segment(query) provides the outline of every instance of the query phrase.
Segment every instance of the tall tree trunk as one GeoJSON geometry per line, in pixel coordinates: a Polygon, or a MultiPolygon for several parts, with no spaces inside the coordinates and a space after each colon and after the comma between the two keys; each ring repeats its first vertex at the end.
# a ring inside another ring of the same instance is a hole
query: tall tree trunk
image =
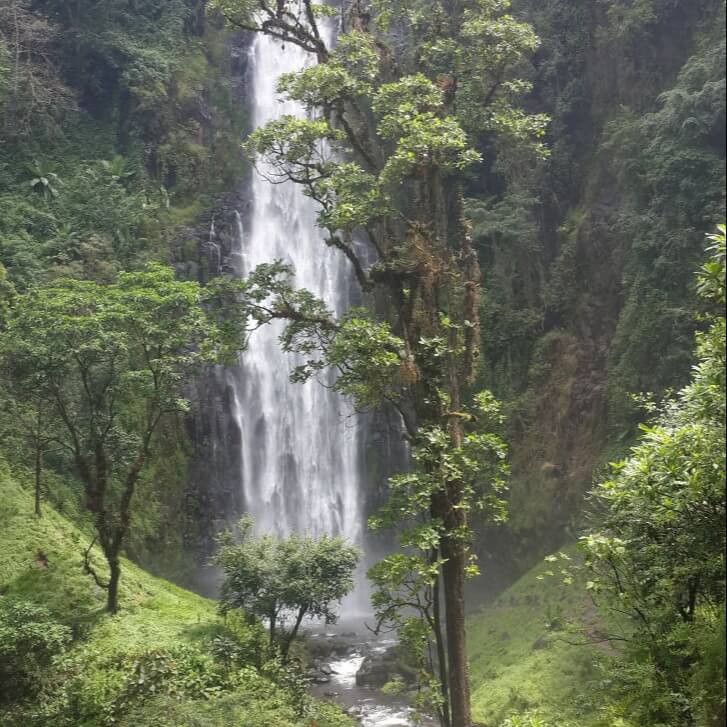
{"type": "MultiPolygon", "coordinates": [[[[465,513],[460,507],[462,496],[462,483],[456,479],[446,484],[445,503],[446,510],[444,519],[445,531],[441,547],[444,562],[442,566],[445,607],[452,727],[472,727],[466,642],[465,601],[465,576],[467,564],[467,547],[463,539],[467,529],[467,519],[465,513]]],[[[461,448],[463,437],[463,426],[458,414],[461,408],[460,360],[455,352],[459,342],[457,333],[454,329],[450,331],[450,354],[447,368],[450,403],[449,434],[453,447],[461,448]]]]}
{"type": "Polygon", "coordinates": [[[446,614],[446,626],[449,676],[449,692],[451,707],[451,727],[472,727],[471,715],[465,627],[465,602],[464,593],[466,558],[466,551],[463,544],[452,538],[445,538],[442,545],[442,553],[445,560],[443,567],[443,579],[446,614]]]}
{"type": "MultiPolygon", "coordinates": [[[[434,631],[439,669],[439,678],[441,685],[442,703],[442,727],[451,727],[451,713],[449,691],[448,674],[447,653],[442,630],[441,599],[441,590],[440,583],[441,576],[438,576],[435,582],[433,590],[433,609],[434,631]]],[[[439,554],[434,550],[434,559],[439,554]]]]}

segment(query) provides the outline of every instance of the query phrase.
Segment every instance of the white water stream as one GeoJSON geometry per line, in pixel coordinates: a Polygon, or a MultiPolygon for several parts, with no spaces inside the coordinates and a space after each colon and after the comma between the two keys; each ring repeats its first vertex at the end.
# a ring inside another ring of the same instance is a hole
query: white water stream
{"type": "MultiPolygon", "coordinates": [[[[365,659],[365,654],[382,654],[396,644],[395,640],[376,638],[370,641],[356,643],[354,640],[346,656],[333,657],[326,663],[331,672],[329,683],[316,686],[314,691],[319,697],[332,698],[357,719],[361,727],[411,727],[415,724],[425,727],[434,727],[434,721],[421,717],[416,723],[414,710],[400,697],[384,695],[380,690],[356,684],[356,676],[365,659]]],[[[316,634],[315,639],[337,638],[335,634],[316,634]]]]}

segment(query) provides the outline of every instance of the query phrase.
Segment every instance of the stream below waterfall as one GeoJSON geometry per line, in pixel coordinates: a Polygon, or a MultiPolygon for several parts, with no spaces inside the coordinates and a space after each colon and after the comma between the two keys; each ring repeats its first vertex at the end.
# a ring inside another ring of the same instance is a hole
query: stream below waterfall
{"type": "Polygon", "coordinates": [[[329,642],[337,648],[322,662],[329,682],[314,684],[312,690],[315,696],[323,700],[335,702],[345,709],[363,727],[413,727],[417,725],[424,727],[434,727],[435,721],[423,719],[415,723],[413,710],[403,697],[388,695],[376,688],[358,685],[356,677],[367,656],[381,654],[397,644],[396,640],[377,638],[370,634],[363,638],[354,633],[315,632],[311,636],[311,642],[329,642]]]}

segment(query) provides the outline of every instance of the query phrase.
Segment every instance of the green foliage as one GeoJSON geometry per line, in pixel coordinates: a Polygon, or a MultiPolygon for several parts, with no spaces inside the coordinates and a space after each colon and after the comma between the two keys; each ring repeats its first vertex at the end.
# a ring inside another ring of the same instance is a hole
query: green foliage
{"type": "MultiPolygon", "coordinates": [[[[411,472],[391,478],[388,501],[369,522],[371,530],[395,529],[404,553],[392,554],[370,569],[368,575],[375,588],[372,598],[378,629],[396,629],[411,662],[417,669],[416,705],[423,714],[436,713],[442,720],[447,713],[446,694],[443,690],[443,649],[439,581],[444,540],[453,538],[468,545],[473,533],[465,526],[454,532],[441,519],[432,516],[430,503],[446,496],[448,483],[455,481],[461,483],[458,509],[491,522],[503,522],[506,516],[506,506],[502,496],[508,471],[506,445],[495,432],[502,424],[499,404],[488,391],[475,396],[476,408],[471,412],[456,413],[471,422],[460,446],[454,447],[448,432],[443,427],[421,427],[417,433],[412,453],[413,467],[411,472]]],[[[472,577],[479,573],[475,560],[471,555],[466,575],[472,577]]]]}
{"type": "MultiPolygon", "coordinates": [[[[591,633],[596,641],[609,627],[603,613],[594,608],[580,582],[569,587],[564,586],[561,579],[546,576],[554,567],[551,563],[542,562],[497,596],[496,600],[471,614],[468,619],[467,628],[473,689],[473,708],[475,720],[485,724],[500,725],[509,718],[515,723],[519,720],[529,727],[529,719],[539,719],[549,727],[613,727],[620,723],[609,714],[614,698],[600,687],[600,664],[604,663],[603,680],[609,679],[611,648],[584,637],[591,633]]],[[[569,548],[564,552],[575,560],[575,548],[569,548]]]]}
{"type": "Polygon", "coordinates": [[[51,0],[34,3],[12,0],[0,9],[0,56],[18,58],[0,77],[8,92],[0,108],[6,140],[0,152],[0,258],[16,284],[38,280],[46,268],[57,268],[52,274],[107,279],[117,270],[135,267],[148,257],[167,259],[167,237],[176,220],[164,211],[170,200],[183,201],[196,194],[203,198],[240,177],[243,157],[235,150],[243,113],[230,99],[230,59],[219,51],[227,36],[211,23],[204,38],[198,37],[205,25],[191,21],[196,11],[200,22],[205,15],[184,0],[135,3],[133,7],[121,0],[100,4],[83,0],[71,6],[51,0]],[[33,223],[40,212],[48,215],[47,226],[33,223]],[[65,244],[65,231],[73,231],[74,244],[65,244]],[[26,175],[21,171],[36,166],[45,171],[26,175]],[[30,181],[37,194],[27,195],[30,181]],[[98,271],[93,259],[100,258],[98,271]]]}
{"type": "MultiPolygon", "coordinates": [[[[362,309],[351,309],[346,313],[331,336],[321,358],[312,358],[295,370],[293,376],[295,381],[306,381],[324,368],[332,368],[339,373],[333,387],[343,394],[351,397],[359,408],[365,409],[379,406],[382,401],[399,399],[401,385],[408,375],[405,361],[401,357],[402,340],[393,334],[388,323],[373,320],[369,312],[362,309]]],[[[300,353],[312,354],[313,329],[300,327],[289,327],[286,335],[286,349],[300,353]]],[[[321,345],[319,339],[316,349],[321,345]]]]}
{"type": "MultiPolygon", "coordinates": [[[[0,265],[0,319],[4,318],[14,288],[21,293],[64,277],[110,284],[121,271],[140,270],[150,259],[170,263],[170,249],[179,225],[195,225],[216,196],[240,180],[244,165],[239,142],[245,111],[237,97],[229,35],[214,18],[206,19],[204,3],[191,0],[163,2],[80,2],[8,0],[0,4],[0,265]]],[[[164,564],[180,574],[183,569],[181,546],[185,503],[180,494],[185,484],[186,434],[184,427],[164,421],[140,489],[140,497],[147,498],[151,506],[132,522],[129,553],[158,569],[164,564]]],[[[46,495],[83,520],[64,482],[72,479],[70,458],[51,450],[45,456],[46,495]]],[[[27,439],[4,408],[2,448],[18,465],[27,464],[27,439]]]]}
{"type": "Polygon", "coordinates": [[[626,394],[648,390],[659,391],[685,380],[674,379],[674,371],[687,372],[694,324],[691,311],[696,307],[691,286],[691,274],[699,262],[702,231],[723,219],[724,151],[717,139],[723,134],[725,102],[724,89],[725,42],[716,32],[703,39],[698,52],[685,64],[673,89],[661,95],[659,110],[641,117],[627,115],[611,125],[606,149],[616,151],[616,170],[634,205],[622,214],[619,229],[633,241],[626,265],[627,295],[611,351],[609,394],[613,432],[627,430],[635,415],[626,394]]]}
{"type": "Polygon", "coordinates": [[[259,668],[263,665],[264,648],[268,637],[261,622],[239,610],[232,610],[225,613],[224,628],[218,635],[213,638],[210,649],[216,660],[221,663],[226,670],[230,671],[248,665],[253,665],[259,668]]]}
{"type": "Polygon", "coordinates": [[[717,233],[709,236],[710,244],[708,250],[711,254],[712,259],[703,265],[698,281],[698,293],[702,298],[712,300],[718,305],[724,306],[727,300],[726,265],[726,250],[725,241],[727,233],[727,227],[723,224],[718,226],[717,233]]]}
{"type": "MultiPolygon", "coordinates": [[[[430,173],[449,176],[463,171],[481,158],[468,135],[469,126],[526,141],[542,137],[545,119],[530,116],[512,106],[529,86],[511,77],[521,59],[538,45],[531,28],[506,13],[508,3],[476,3],[467,8],[459,28],[447,27],[445,10],[439,5],[423,14],[417,3],[400,9],[399,18],[410,24],[413,36],[407,47],[420,56],[412,68],[431,67],[429,77],[402,64],[393,81],[388,81],[388,55],[381,50],[372,34],[355,27],[341,35],[335,48],[329,51],[321,40],[314,14],[291,14],[298,19],[288,26],[279,10],[263,2],[257,9],[243,2],[225,2],[216,4],[234,24],[280,36],[317,54],[321,63],[281,78],[280,93],[324,114],[308,121],[288,117],[271,122],[253,133],[245,147],[251,156],[264,160],[276,179],[288,178],[303,185],[305,192],[321,204],[320,224],[330,232],[330,242],[353,258],[352,250],[338,236],[362,227],[372,234],[372,226],[393,214],[392,205],[400,187],[430,173]],[[328,147],[338,150],[341,156],[353,158],[343,169],[334,163],[328,147]],[[450,86],[456,96],[456,105],[446,92],[450,86]],[[369,128],[369,109],[373,116],[374,128],[369,128]],[[333,122],[331,114],[343,120],[340,124],[333,122]]],[[[358,279],[366,286],[362,269],[357,268],[358,279]]],[[[377,8],[384,13],[394,9],[377,8]]]]}
{"type": "Polygon", "coordinates": [[[291,379],[296,382],[308,381],[328,368],[338,372],[332,388],[353,399],[361,409],[379,406],[384,400],[395,401],[400,397],[401,387],[416,377],[416,372],[403,350],[404,342],[393,333],[389,323],[377,321],[367,309],[351,308],[337,321],[324,303],[307,291],[294,289],[291,270],[279,261],[260,265],[242,281],[216,280],[209,285],[211,303],[223,306],[211,309],[221,326],[236,329],[247,325],[250,332],[277,319],[287,321],[281,337],[281,344],[286,351],[298,354],[302,361],[291,373],[291,379]]]}
{"type": "MultiPolygon", "coordinates": [[[[221,622],[214,603],[147,574],[132,563],[125,563],[125,577],[120,590],[124,608],[113,618],[102,612],[103,596],[83,570],[83,552],[87,536],[49,506],[41,520],[34,516],[30,488],[11,476],[4,462],[0,460],[0,592],[0,672],[4,681],[12,667],[11,679],[30,678],[28,700],[19,703],[3,682],[0,722],[11,727],[18,725],[72,727],[98,727],[102,725],[153,725],[200,724],[221,727],[234,723],[254,727],[308,727],[313,719],[322,727],[350,727],[350,722],[338,708],[306,700],[307,718],[296,715],[296,698],[284,684],[278,685],[259,672],[265,636],[262,626],[234,613],[221,622]],[[224,639],[227,643],[224,652],[233,656],[227,659],[216,646],[224,639]]],[[[94,551],[92,558],[100,572],[104,567],[94,551]]]]}
{"type": "Polygon", "coordinates": [[[2,328],[8,311],[11,304],[14,292],[14,287],[8,279],[7,272],[4,266],[0,262],[0,328],[2,328]]]}
{"type": "Polygon", "coordinates": [[[352,721],[336,707],[325,703],[316,704],[312,709],[311,715],[304,718],[297,717],[285,694],[272,683],[258,678],[254,680],[246,676],[244,690],[222,696],[214,701],[194,702],[167,697],[157,698],[133,710],[118,722],[123,727],[176,727],[181,724],[197,727],[227,727],[232,724],[242,727],[309,727],[312,719],[319,727],[351,727],[352,721]]]}
{"type": "MultiPolygon", "coordinates": [[[[679,3],[672,0],[617,0],[609,4],[607,11],[608,23],[603,32],[609,40],[638,42],[646,37],[667,20],[671,20],[675,14],[679,18],[679,3]]],[[[693,4],[698,9],[710,6],[709,0],[695,0],[693,4]]]]}
{"type": "Polygon", "coordinates": [[[78,454],[90,457],[91,441],[103,441],[102,434],[108,428],[112,429],[121,453],[111,468],[122,465],[146,430],[138,428],[133,415],[133,403],[143,399],[153,407],[157,418],[162,414],[187,409],[181,397],[186,376],[208,362],[219,360],[234,343],[222,340],[201,308],[203,293],[197,284],[176,282],[171,269],[151,265],[142,273],[123,273],[115,284],[103,285],[89,281],[65,280],[18,297],[2,339],[3,360],[19,386],[29,392],[44,392],[47,401],[56,400],[59,417],[76,417],[69,425],[70,437],[89,437],[88,443],[80,447],[78,454]],[[119,419],[119,406],[126,416],[119,419]]]}
{"type": "MultiPolygon", "coordinates": [[[[348,102],[370,106],[375,115],[378,140],[358,142],[349,128],[346,134],[324,119],[304,120],[287,117],[255,130],[246,145],[248,153],[264,160],[278,178],[290,178],[304,185],[308,194],[321,204],[320,224],[333,234],[368,226],[388,213],[390,195],[405,181],[434,167],[447,174],[466,169],[480,158],[468,139],[465,128],[453,114],[449,114],[444,92],[434,80],[416,72],[389,83],[381,82],[383,66],[371,36],[355,30],[341,36],[337,46],[322,63],[281,79],[280,92],[312,109],[342,110],[348,102]],[[386,151],[386,159],[374,175],[359,163],[349,162],[340,170],[321,144],[324,140],[345,152],[357,152],[371,164],[377,154],[372,147],[386,151]]],[[[460,32],[468,40],[461,47],[451,38],[432,45],[423,40],[419,47],[422,55],[437,59],[432,71],[435,80],[438,73],[462,74],[457,107],[465,118],[469,108],[478,128],[514,136],[522,140],[541,138],[546,119],[528,116],[512,107],[513,100],[527,90],[527,85],[500,79],[523,55],[534,50],[537,43],[531,28],[507,15],[501,17],[502,4],[469,9],[460,32]],[[476,105],[483,96],[494,101],[490,116],[476,105]]],[[[253,27],[255,22],[241,3],[227,3],[224,12],[242,14],[253,27]]],[[[418,30],[425,38],[434,29],[418,30]]]]}
{"type": "MultiPolygon", "coordinates": [[[[481,392],[476,398],[476,407],[470,412],[461,412],[453,415],[464,417],[471,422],[471,431],[466,432],[460,447],[453,447],[447,432],[442,426],[419,429],[412,453],[414,465],[413,472],[393,477],[390,483],[391,491],[390,498],[370,524],[375,529],[390,528],[403,522],[418,522],[433,496],[443,493],[447,482],[453,479],[463,483],[462,498],[458,506],[467,512],[476,513],[492,522],[502,522],[506,517],[505,504],[501,497],[505,490],[505,483],[508,472],[506,445],[496,432],[502,423],[499,404],[489,392],[481,392]]],[[[443,523],[433,523],[424,527],[417,526],[400,534],[403,546],[425,551],[438,547],[440,536],[436,534],[443,523]]]]}
{"type": "MultiPolygon", "coordinates": [[[[134,490],[149,459],[162,418],[189,410],[185,395],[188,378],[212,363],[223,361],[241,346],[239,334],[218,328],[202,307],[205,295],[197,283],[175,281],[172,269],[153,264],[139,273],[122,273],[114,284],[102,285],[93,281],[65,280],[18,297],[5,330],[0,335],[0,358],[12,402],[42,409],[44,419],[52,422],[50,432],[43,432],[43,437],[57,445],[70,458],[85,488],[86,508],[92,513],[99,541],[110,565],[111,577],[107,585],[110,611],[117,609],[118,555],[128,533],[134,490]]],[[[87,570],[102,585],[91,566],[87,570]]]]}
{"type": "Polygon", "coordinates": [[[703,235],[724,218],[724,4],[713,0],[686,2],[522,0],[514,6],[532,22],[542,41],[535,63],[533,110],[545,111],[553,117],[547,138],[552,155],[536,167],[500,146],[486,176],[468,176],[468,210],[483,271],[481,320],[483,362],[478,386],[492,389],[507,411],[513,464],[508,549],[521,568],[577,533],[592,471],[623,455],[638,435],[637,425],[642,415],[633,393],[653,392],[658,399],[685,385],[693,358],[693,332],[704,325],[694,316],[706,307],[694,293],[693,272],[701,262],[703,235]],[[657,18],[627,34],[614,34],[617,12],[640,5],[652,7],[657,18]]]}
{"type": "Polygon", "coordinates": [[[34,12],[27,0],[9,0],[0,7],[0,119],[6,139],[14,140],[28,136],[34,131],[55,131],[65,112],[73,109],[75,100],[73,91],[65,84],[58,67],[57,45],[59,38],[59,28],[45,17],[34,12]]]}
{"type": "Polygon", "coordinates": [[[239,539],[230,531],[219,537],[219,549],[212,561],[224,572],[220,605],[223,612],[240,609],[268,622],[271,648],[279,647],[283,658],[287,659],[290,647],[304,618],[322,619],[326,624],[335,623],[337,619],[335,607],[353,587],[353,574],[360,557],[360,552],[340,538],[325,536],[317,539],[295,534],[283,540],[270,535],[253,536],[253,521],[246,517],[239,524],[239,539]],[[278,634],[278,628],[286,625],[286,621],[292,621],[288,633],[278,634]]]}
{"type": "MultiPolygon", "coordinates": [[[[638,698],[627,702],[644,724],[694,724],[703,692],[714,693],[724,681],[724,672],[704,664],[714,653],[701,653],[699,642],[716,640],[725,601],[725,326],[724,314],[712,318],[710,329],[698,336],[698,362],[691,382],[650,426],[642,426],[643,438],[625,462],[613,465],[613,477],[596,488],[595,495],[603,510],[603,527],[583,540],[592,577],[589,588],[604,597],[614,610],[626,616],[635,632],[632,645],[633,662],[624,666],[622,678],[629,684],[639,685],[638,698]],[[696,665],[719,682],[692,684],[691,670],[696,665]]],[[[714,256],[700,275],[700,291],[723,306],[724,286],[724,231],[712,237],[714,256]]]]}
{"type": "Polygon", "coordinates": [[[4,39],[0,41],[0,108],[4,105],[7,92],[9,88],[10,66],[9,56],[7,44],[4,39]]]}
{"type": "MultiPolygon", "coordinates": [[[[441,562],[431,556],[427,558],[425,549],[422,555],[395,554],[387,556],[369,570],[368,576],[375,588],[372,598],[372,603],[377,619],[378,628],[396,629],[402,649],[407,658],[407,663],[413,666],[416,671],[416,691],[413,699],[414,705],[421,714],[443,714],[445,703],[442,687],[441,671],[435,664],[436,638],[441,625],[437,622],[435,601],[438,597],[437,585],[441,562]]],[[[423,539],[432,540],[432,547],[436,547],[438,539],[436,528],[424,526],[417,530],[417,541],[421,544],[423,539]]],[[[395,682],[388,686],[389,692],[403,691],[403,685],[395,682]]]]}
{"type": "Polygon", "coordinates": [[[131,7],[121,0],[115,0],[100,5],[89,0],[82,0],[70,8],[64,2],[57,0],[46,0],[42,3],[44,14],[56,22],[62,33],[62,50],[69,57],[76,57],[73,69],[86,88],[103,88],[108,92],[118,85],[143,98],[145,93],[162,90],[181,60],[184,43],[184,23],[190,12],[188,4],[181,0],[172,0],[162,5],[146,0],[131,7]]]}
{"type": "MultiPolygon", "coordinates": [[[[537,712],[530,712],[511,716],[502,723],[500,727],[555,727],[552,722],[541,719],[537,712]]],[[[560,722],[558,727],[568,727],[567,723],[560,722]]]]}
{"type": "Polygon", "coordinates": [[[227,695],[212,702],[201,702],[179,701],[173,698],[158,698],[132,711],[118,723],[126,727],[175,727],[180,724],[198,727],[224,727],[233,724],[243,727],[299,727],[300,723],[283,696],[276,693],[273,686],[269,684],[257,692],[227,695]]]}
{"type": "Polygon", "coordinates": [[[67,648],[71,634],[70,629],[54,620],[48,610],[34,604],[2,597],[0,604],[0,704],[27,699],[36,695],[42,690],[47,670],[53,657],[61,653],[67,648]]]}

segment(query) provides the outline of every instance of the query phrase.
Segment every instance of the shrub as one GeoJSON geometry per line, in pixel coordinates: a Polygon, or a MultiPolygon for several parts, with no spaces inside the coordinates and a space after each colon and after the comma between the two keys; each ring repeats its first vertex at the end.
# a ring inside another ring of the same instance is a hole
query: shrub
{"type": "Polygon", "coordinates": [[[46,609],[28,602],[0,598],[0,705],[27,699],[39,693],[44,685],[45,672],[54,656],[63,652],[71,639],[71,632],[69,628],[55,621],[46,609]]]}

